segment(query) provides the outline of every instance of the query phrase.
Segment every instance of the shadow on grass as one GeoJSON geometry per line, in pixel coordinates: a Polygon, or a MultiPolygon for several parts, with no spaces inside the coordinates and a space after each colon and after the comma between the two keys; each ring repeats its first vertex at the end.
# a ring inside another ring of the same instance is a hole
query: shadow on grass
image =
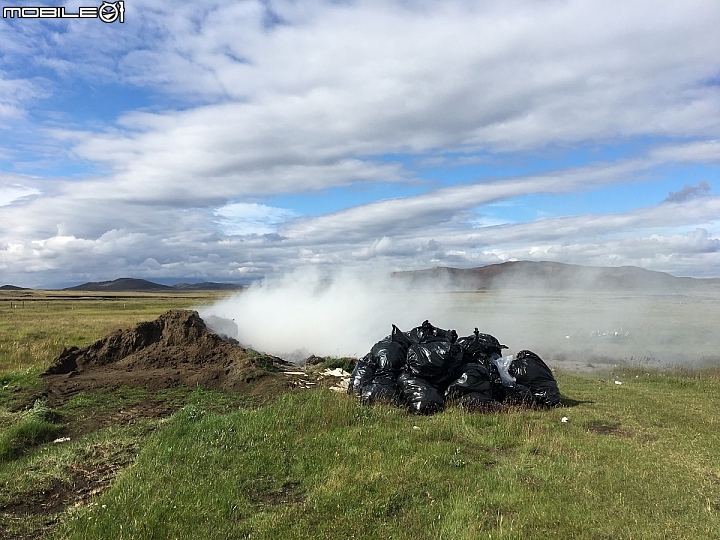
{"type": "Polygon", "coordinates": [[[561,398],[561,403],[563,407],[575,407],[582,404],[593,404],[596,402],[589,400],[577,400],[564,396],[561,398]]]}

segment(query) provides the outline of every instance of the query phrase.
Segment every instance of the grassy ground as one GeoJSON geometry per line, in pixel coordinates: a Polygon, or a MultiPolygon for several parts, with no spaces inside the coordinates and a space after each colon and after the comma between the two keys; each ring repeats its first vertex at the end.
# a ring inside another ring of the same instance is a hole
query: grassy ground
{"type": "Polygon", "coordinates": [[[198,302],[153,297],[131,309],[93,304],[62,311],[67,327],[42,315],[40,304],[11,321],[1,319],[0,380],[0,527],[3,537],[106,538],[528,538],[631,539],[720,538],[720,369],[691,372],[663,372],[620,369],[613,373],[557,373],[568,406],[551,410],[515,410],[486,415],[451,408],[433,417],[414,417],[390,406],[363,407],[350,397],[323,390],[292,392],[260,408],[236,395],[182,388],[156,393],[127,388],[81,393],[51,410],[41,402],[22,402],[38,383],[36,374],[64,345],[88,343],[112,329],[154,317],[166,309],[198,302]],[[37,335],[59,342],[31,354],[26,351],[37,335]],[[7,346],[6,331],[15,336],[19,357],[7,346]],[[54,444],[50,439],[69,434],[70,441],[54,444]]]}

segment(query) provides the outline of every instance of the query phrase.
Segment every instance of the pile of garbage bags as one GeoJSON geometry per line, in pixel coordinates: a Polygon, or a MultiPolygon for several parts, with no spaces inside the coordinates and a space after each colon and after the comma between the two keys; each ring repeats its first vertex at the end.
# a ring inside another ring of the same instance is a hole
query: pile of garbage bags
{"type": "Polygon", "coordinates": [[[493,409],[505,404],[551,407],[558,406],[561,401],[559,389],[551,371],[539,356],[528,350],[521,351],[515,356],[502,356],[502,350],[508,348],[491,335],[480,333],[476,327],[473,335],[459,338],[455,330],[446,330],[433,326],[427,319],[422,325],[404,333],[393,324],[391,334],[374,345],[369,353],[357,362],[351,376],[348,393],[358,395],[363,403],[391,402],[406,406],[412,412],[418,414],[431,414],[442,410],[448,400],[470,409],[493,409]]]}

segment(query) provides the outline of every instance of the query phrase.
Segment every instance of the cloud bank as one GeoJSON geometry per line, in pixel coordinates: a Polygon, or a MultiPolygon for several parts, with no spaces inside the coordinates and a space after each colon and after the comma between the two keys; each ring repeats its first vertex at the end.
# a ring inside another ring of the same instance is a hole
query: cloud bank
{"type": "Polygon", "coordinates": [[[0,186],[0,268],[3,281],[29,286],[47,286],[124,276],[245,281],[311,266],[322,272],[352,266],[361,269],[410,269],[436,265],[471,266],[521,258],[604,265],[634,264],[684,275],[719,276],[717,183],[720,141],[720,6],[710,2],[483,2],[449,1],[444,3],[232,1],[192,3],[147,1],[128,3],[124,25],[106,25],[93,21],[1,20],[0,99],[0,163],[5,180],[0,186]]]}

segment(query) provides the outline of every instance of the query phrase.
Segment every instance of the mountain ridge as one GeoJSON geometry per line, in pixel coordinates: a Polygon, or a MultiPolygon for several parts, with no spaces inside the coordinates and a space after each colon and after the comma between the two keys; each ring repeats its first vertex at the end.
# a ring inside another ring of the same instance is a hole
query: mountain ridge
{"type": "MultiPolygon", "coordinates": [[[[720,290],[720,278],[703,278],[681,277],[633,266],[606,267],[588,266],[547,261],[510,261],[471,268],[459,268],[439,266],[417,270],[392,272],[392,277],[417,285],[440,281],[449,288],[459,290],[508,289],[590,290],[626,290],[676,292],[708,290],[720,290]]],[[[164,285],[143,279],[126,277],[108,281],[89,282],[59,290],[94,292],[171,292],[194,291],[225,291],[242,290],[245,286],[229,283],[207,282],[164,285]]],[[[29,289],[12,285],[2,285],[0,290],[11,291],[20,291],[29,289]]]]}
{"type": "Polygon", "coordinates": [[[432,280],[442,280],[451,288],[476,290],[481,289],[503,289],[507,288],[565,290],[639,290],[685,291],[702,289],[707,287],[720,289],[720,278],[701,278],[677,277],[667,273],[649,270],[634,266],[606,267],[586,266],[546,261],[510,261],[502,263],[466,269],[447,267],[435,267],[421,270],[394,272],[393,277],[405,280],[415,284],[432,280]]]}
{"type": "Polygon", "coordinates": [[[193,284],[183,283],[172,286],[164,285],[152,282],[144,279],[134,278],[118,278],[114,280],[98,282],[89,282],[75,286],[61,289],[65,291],[110,292],[160,292],[183,291],[224,290],[239,290],[243,286],[225,283],[205,282],[193,284]]]}

